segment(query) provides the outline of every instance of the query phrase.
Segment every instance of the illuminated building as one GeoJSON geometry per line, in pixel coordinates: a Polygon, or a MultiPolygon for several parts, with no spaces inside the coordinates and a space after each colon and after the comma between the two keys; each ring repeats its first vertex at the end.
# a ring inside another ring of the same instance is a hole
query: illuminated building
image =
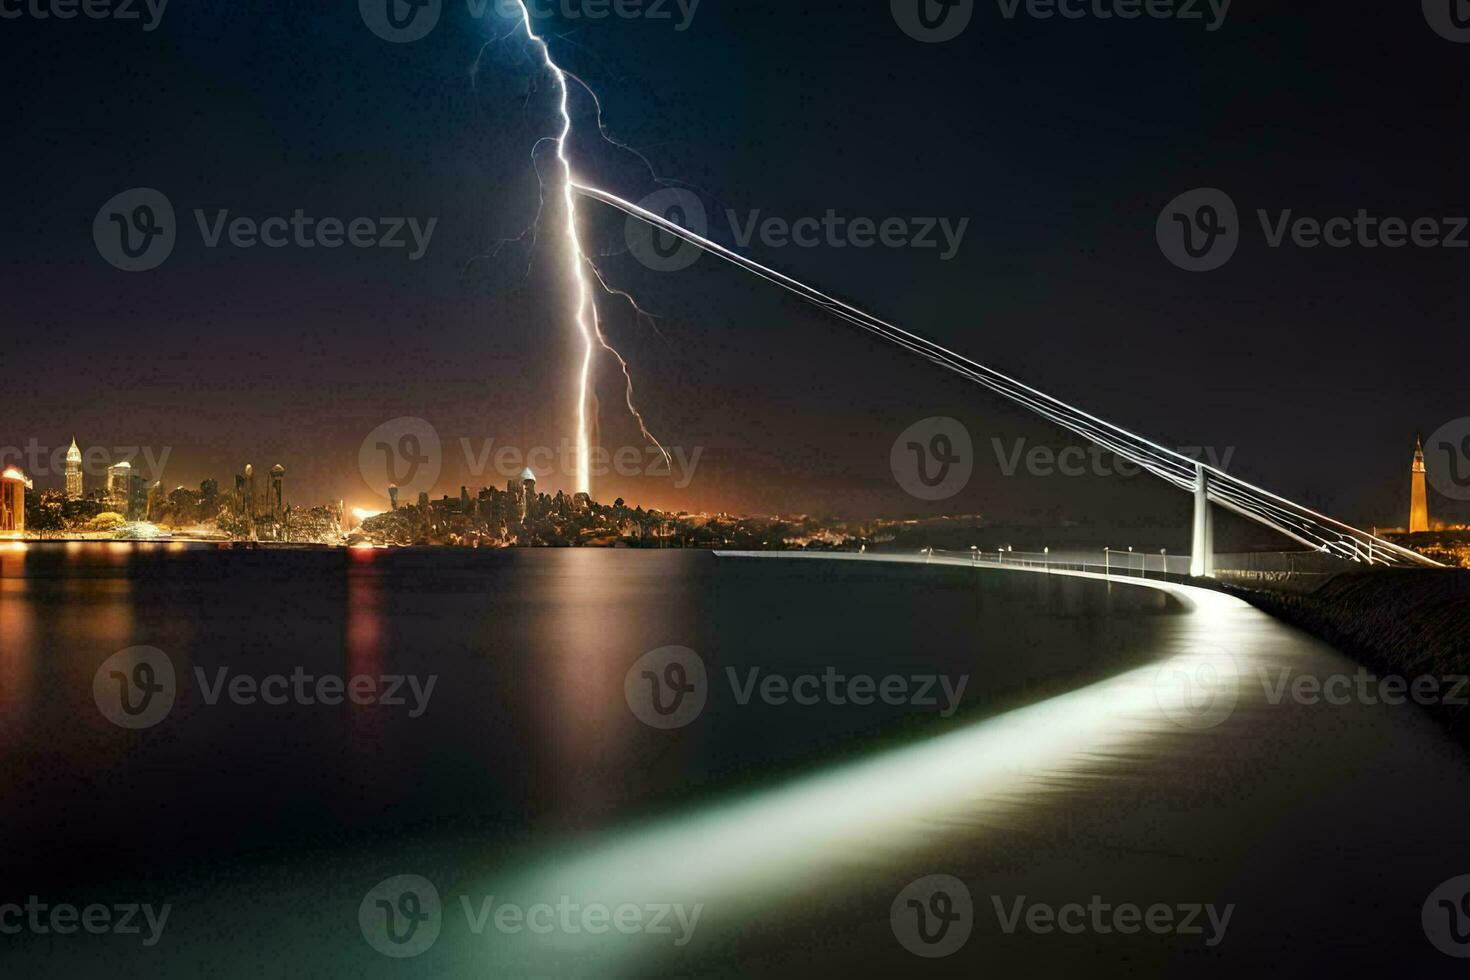
{"type": "Polygon", "coordinates": [[[123,461],[109,467],[107,471],[106,496],[106,502],[110,509],[118,513],[123,513],[127,510],[131,489],[131,466],[129,462],[123,461]]]}
{"type": "Polygon", "coordinates": [[[66,499],[73,501],[83,499],[82,455],[74,437],[66,454],[65,471],[65,491],[66,499]]]}
{"type": "Polygon", "coordinates": [[[124,516],[130,521],[146,520],[149,504],[148,486],[145,477],[140,474],[132,473],[128,479],[127,509],[124,516]]]}
{"type": "Polygon", "coordinates": [[[25,495],[32,487],[31,481],[16,467],[8,467],[0,475],[0,537],[22,538],[25,531],[25,495]]]}
{"type": "Polygon", "coordinates": [[[285,514],[284,493],[284,480],[285,470],[282,465],[278,464],[272,468],[270,476],[270,493],[269,504],[271,513],[274,518],[279,519],[285,514]]]}
{"type": "Polygon", "coordinates": [[[391,485],[388,489],[388,493],[390,501],[390,510],[398,510],[398,500],[399,488],[395,485],[391,485]]]}
{"type": "Polygon", "coordinates": [[[1416,447],[1411,472],[1411,507],[1409,523],[1409,533],[1429,531],[1429,522],[1426,487],[1426,469],[1422,441],[1416,439],[1416,447]]]}
{"type": "Polygon", "coordinates": [[[583,492],[577,492],[573,498],[573,510],[577,513],[585,513],[590,510],[591,502],[590,494],[583,492]]]}

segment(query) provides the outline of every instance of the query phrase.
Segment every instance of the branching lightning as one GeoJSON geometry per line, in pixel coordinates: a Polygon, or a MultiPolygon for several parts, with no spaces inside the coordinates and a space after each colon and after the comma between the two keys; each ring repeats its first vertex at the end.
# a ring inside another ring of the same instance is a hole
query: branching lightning
{"type": "MultiPolygon", "coordinates": [[[[568,271],[576,285],[575,320],[583,345],[580,368],[577,374],[577,434],[576,491],[591,493],[591,419],[589,410],[593,367],[597,348],[601,347],[618,361],[625,379],[625,401],[641,432],[668,461],[669,454],[651,432],[635,403],[633,378],[627,361],[612,345],[602,330],[598,311],[588,273],[610,294],[627,299],[641,319],[650,316],[627,293],[612,289],[601,277],[583,247],[577,213],[578,196],[574,189],[575,179],[567,143],[573,134],[570,90],[572,81],[586,91],[596,105],[599,131],[603,138],[635,153],[610,137],[602,120],[601,105],[596,93],[581,79],[560,67],[553,58],[547,41],[535,32],[530,11],[524,0],[517,0],[528,39],[539,51],[544,65],[555,81],[561,125],[559,135],[543,140],[554,144],[557,162],[557,182],[564,212],[568,271]]],[[[539,235],[541,217],[539,212],[532,232],[534,241],[539,235]]],[[[542,206],[545,202],[545,190],[543,186],[542,206]]]]}

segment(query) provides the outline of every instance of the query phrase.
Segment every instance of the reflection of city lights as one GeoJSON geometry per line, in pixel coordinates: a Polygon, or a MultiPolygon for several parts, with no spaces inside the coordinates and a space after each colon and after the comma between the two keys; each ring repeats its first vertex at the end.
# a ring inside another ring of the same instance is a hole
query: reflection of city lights
{"type": "Polygon", "coordinates": [[[369,542],[358,542],[351,546],[351,551],[365,551],[370,552],[375,550],[376,546],[369,542]]]}

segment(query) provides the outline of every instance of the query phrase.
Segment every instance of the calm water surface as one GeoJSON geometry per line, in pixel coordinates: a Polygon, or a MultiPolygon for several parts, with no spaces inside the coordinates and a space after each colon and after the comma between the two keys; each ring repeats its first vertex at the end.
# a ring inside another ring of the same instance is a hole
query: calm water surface
{"type": "Polygon", "coordinates": [[[1082,969],[1090,975],[1282,975],[1346,967],[1439,976],[1455,965],[1425,940],[1419,910],[1436,884],[1470,870],[1470,770],[1462,753],[1412,707],[1271,704],[1259,677],[1352,673],[1355,666],[1325,646],[1223,596],[1202,605],[1127,585],[992,570],[796,560],[737,560],[685,552],[237,552],[161,546],[35,546],[0,552],[0,891],[0,901],[171,903],[167,929],[151,949],[132,936],[0,935],[0,967],[22,976],[631,976],[964,975],[1082,969]],[[1095,894],[1110,902],[1234,905],[1225,939],[1211,947],[1198,935],[1005,932],[993,904],[1086,902],[1095,894]],[[958,711],[935,705],[740,703],[728,676],[821,674],[830,667],[843,674],[967,677],[958,711]],[[666,935],[476,930],[464,910],[493,902],[702,907],[685,944],[666,935]],[[212,703],[200,681],[298,671],[311,675],[436,678],[420,715],[405,684],[406,705],[212,703]],[[666,732],[641,724],[625,702],[625,676],[644,653],[673,644],[696,651],[709,670],[708,705],[690,726],[666,732]],[[374,951],[359,929],[358,908],[377,882],[404,873],[432,881],[443,901],[440,936],[422,956],[397,961],[374,951]],[[964,881],[976,909],[969,941],[942,960],[914,957],[896,939],[889,908],[906,884],[933,873],[964,881]],[[128,732],[105,718],[94,699],[93,678],[110,655],[141,644],[162,650],[179,675],[175,705],[158,725],[128,732]],[[1238,668],[1234,709],[1218,720],[1158,699],[1159,672],[1224,656],[1238,668]]]}

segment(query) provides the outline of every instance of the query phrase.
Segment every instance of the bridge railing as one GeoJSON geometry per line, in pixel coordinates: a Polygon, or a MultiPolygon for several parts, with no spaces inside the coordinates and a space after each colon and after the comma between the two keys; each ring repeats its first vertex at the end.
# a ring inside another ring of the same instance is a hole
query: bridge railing
{"type": "MultiPolygon", "coordinates": [[[[1048,549],[1041,552],[974,548],[969,550],[925,549],[928,554],[951,561],[976,565],[1090,572],[1108,576],[1150,578],[1188,578],[1190,571],[1190,556],[1146,549],[1048,549]]],[[[1310,551],[1290,552],[1226,553],[1217,556],[1216,579],[1237,584],[1309,590],[1334,575],[1360,566],[1337,556],[1310,551]]]]}

